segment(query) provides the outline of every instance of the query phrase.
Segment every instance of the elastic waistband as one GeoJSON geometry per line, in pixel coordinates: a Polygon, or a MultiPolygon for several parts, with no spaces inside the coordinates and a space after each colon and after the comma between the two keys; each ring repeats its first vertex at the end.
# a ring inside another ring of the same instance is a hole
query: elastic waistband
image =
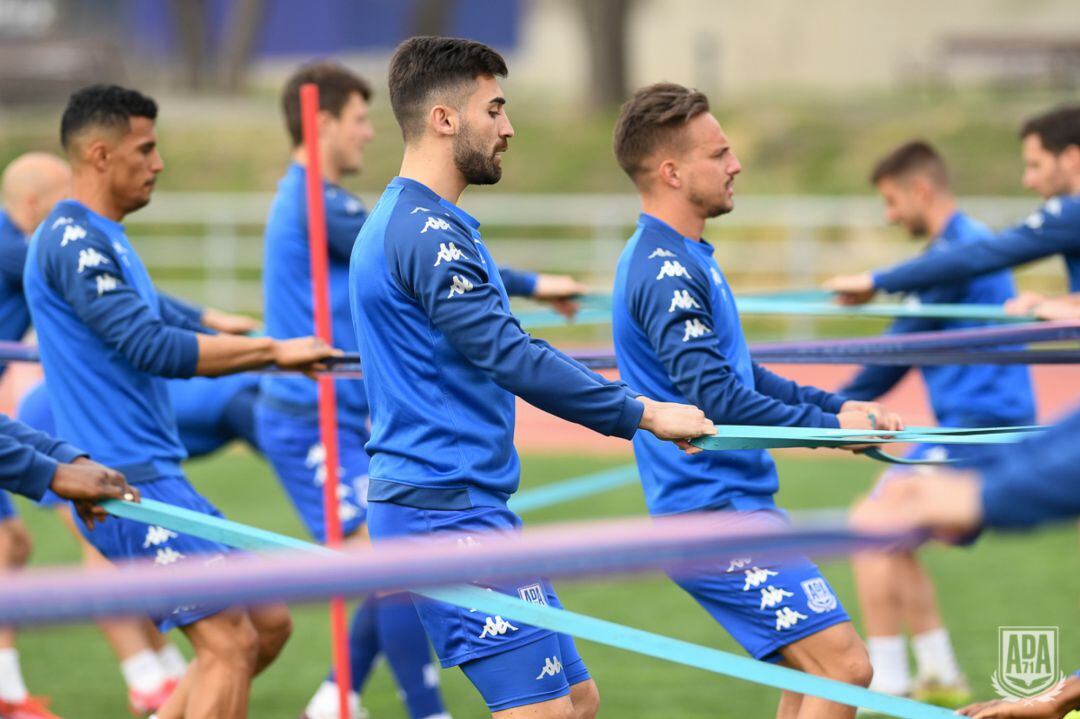
{"type": "Polygon", "coordinates": [[[479,506],[505,506],[509,498],[509,494],[488,491],[475,487],[419,487],[384,479],[369,478],[367,502],[382,502],[423,509],[442,510],[464,510],[479,506]]]}
{"type": "Polygon", "coordinates": [[[184,476],[180,462],[158,460],[149,462],[126,465],[119,465],[112,467],[124,475],[128,483],[148,482],[169,476],[184,476]]]}

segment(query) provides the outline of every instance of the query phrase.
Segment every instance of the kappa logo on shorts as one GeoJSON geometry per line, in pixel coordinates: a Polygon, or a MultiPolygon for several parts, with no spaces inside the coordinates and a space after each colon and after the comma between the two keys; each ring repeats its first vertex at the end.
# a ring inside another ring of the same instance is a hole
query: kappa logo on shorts
{"type": "Polygon", "coordinates": [[[545,663],[535,680],[539,680],[549,676],[553,677],[561,672],[563,668],[563,665],[557,655],[549,658],[545,658],[545,663]]]}
{"type": "Polygon", "coordinates": [[[758,588],[767,581],[770,577],[779,575],[774,571],[760,568],[756,566],[744,571],[745,581],[743,591],[748,591],[752,588],[758,588]]]}
{"type": "Polygon", "coordinates": [[[517,588],[517,592],[522,600],[528,603],[543,606],[548,606],[546,595],[541,585],[539,583],[517,588]]]}
{"type": "Polygon", "coordinates": [[[480,639],[504,635],[509,631],[517,632],[518,628],[509,623],[500,616],[496,615],[495,617],[487,617],[482,632],[478,635],[480,639]]]}
{"type": "Polygon", "coordinates": [[[168,565],[176,562],[184,558],[185,555],[169,547],[165,547],[157,550],[154,562],[157,565],[168,565]]]}
{"type": "Polygon", "coordinates": [[[807,597],[808,603],[808,607],[813,611],[820,614],[836,609],[838,605],[836,597],[823,577],[815,577],[800,583],[807,597]]]}
{"type": "Polygon", "coordinates": [[[145,549],[154,546],[162,545],[170,540],[179,537],[176,533],[163,527],[154,525],[149,527],[144,540],[143,548],[145,549]]]}
{"type": "Polygon", "coordinates": [[[793,627],[801,620],[809,619],[807,616],[793,610],[789,607],[783,607],[775,612],[776,620],[776,630],[779,631],[793,627]]]}
{"type": "Polygon", "coordinates": [[[760,609],[763,610],[769,608],[773,608],[783,603],[784,600],[794,596],[794,593],[786,590],[769,585],[761,590],[761,600],[760,609]]]}
{"type": "Polygon", "coordinates": [[[732,559],[726,572],[727,573],[731,573],[737,570],[742,569],[751,563],[752,560],[749,556],[744,558],[736,558],[732,559]]]}

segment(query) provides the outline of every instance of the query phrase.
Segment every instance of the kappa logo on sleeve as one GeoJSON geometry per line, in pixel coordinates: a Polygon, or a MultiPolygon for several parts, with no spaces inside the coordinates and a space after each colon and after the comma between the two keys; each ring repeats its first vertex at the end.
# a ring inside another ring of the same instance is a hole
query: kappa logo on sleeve
{"type": "Polygon", "coordinates": [[[658,280],[668,277],[676,278],[681,277],[689,279],[689,274],[685,267],[678,261],[665,260],[662,265],[656,278],[658,280]]]}
{"type": "Polygon", "coordinates": [[[452,242],[447,243],[440,243],[434,266],[437,267],[444,262],[448,263],[454,261],[459,260],[465,257],[464,253],[452,242]]]}
{"type": "Polygon", "coordinates": [[[81,226],[72,224],[67,224],[64,228],[61,243],[61,247],[65,247],[71,242],[82,240],[87,236],[87,232],[85,228],[81,226]]]}
{"type": "Polygon", "coordinates": [[[55,220],[50,227],[50,229],[54,230],[61,226],[68,225],[73,223],[73,219],[65,216],[66,217],[60,217],[55,220]]]}
{"type": "Polygon", "coordinates": [[[674,313],[676,309],[687,310],[696,309],[700,309],[700,305],[690,294],[687,290],[675,290],[671,302],[668,313],[674,313]]]}
{"type": "Polygon", "coordinates": [[[421,206],[417,206],[412,209],[409,214],[415,214],[421,212],[429,213],[430,209],[421,206]]]}
{"type": "Polygon", "coordinates": [[[96,283],[97,295],[101,296],[106,293],[114,290],[119,286],[119,281],[115,276],[107,274],[101,274],[96,277],[96,283]]]}
{"type": "Polygon", "coordinates": [[[683,341],[684,343],[692,339],[699,338],[711,333],[711,329],[698,319],[685,320],[683,341]]]}
{"type": "Polygon", "coordinates": [[[646,259],[663,258],[670,258],[677,257],[675,253],[663,248],[656,248],[646,259]]]}
{"type": "Polygon", "coordinates": [[[424,226],[421,231],[421,235],[425,233],[429,230],[438,230],[447,231],[451,229],[450,224],[444,219],[440,217],[436,217],[432,216],[427,218],[424,226]]]}
{"type": "Polygon", "coordinates": [[[93,248],[79,250],[78,264],[77,273],[81,274],[85,269],[97,267],[106,264],[111,263],[109,259],[93,248]]]}
{"type": "Polygon", "coordinates": [[[468,279],[458,275],[454,275],[452,278],[452,284],[447,299],[451,299],[456,295],[462,295],[474,289],[474,285],[468,279]]]}

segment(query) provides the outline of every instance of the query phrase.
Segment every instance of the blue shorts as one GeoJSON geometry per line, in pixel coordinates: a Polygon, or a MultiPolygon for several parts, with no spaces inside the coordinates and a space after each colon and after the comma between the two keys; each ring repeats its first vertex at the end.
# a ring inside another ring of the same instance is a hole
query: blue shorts
{"type": "MultiPolygon", "coordinates": [[[[673,580],[705,608],[752,657],[771,662],[780,662],[779,649],[850,619],[818,568],[805,557],[786,557],[776,560],[765,557],[744,556],[735,558],[711,571],[707,569],[671,575],[673,580]]],[[[788,526],[786,515],[778,510],[762,509],[748,514],[757,522],[788,526]]]]}
{"type": "MultiPolygon", "coordinates": [[[[325,541],[323,486],[325,475],[325,453],[321,441],[318,420],[313,417],[300,416],[268,407],[264,402],[258,402],[255,409],[256,434],[259,446],[270,463],[300,518],[312,536],[321,543],[325,541]]],[[[369,437],[365,428],[339,426],[339,515],[344,537],[356,533],[365,522],[367,510],[366,502],[369,459],[363,447],[369,437]]]]}
{"type": "MultiPolygon", "coordinates": [[[[568,694],[570,686],[589,679],[589,673],[571,637],[449,604],[413,595],[414,601],[423,624],[443,667],[459,665],[493,712],[550,700],[568,694]]],[[[415,508],[386,502],[372,502],[369,506],[369,528],[374,542],[405,537],[416,537],[444,533],[476,532],[474,540],[482,542],[483,533],[519,531],[521,520],[506,507],[476,507],[464,510],[439,510],[415,508]]],[[[501,593],[557,608],[563,608],[549,581],[538,577],[530,580],[481,586],[501,593]]]]}
{"type": "MultiPolygon", "coordinates": [[[[89,531],[76,515],[75,522],[86,539],[103,555],[118,564],[136,560],[152,559],[155,565],[164,568],[183,562],[197,560],[207,565],[223,561],[226,555],[235,550],[223,544],[173,532],[162,527],[116,517],[110,517],[89,531]]],[[[217,517],[223,516],[217,508],[197,492],[183,476],[170,476],[137,484],[143,498],[152,499],[217,517]]],[[[186,605],[160,615],[150,615],[160,631],[165,632],[172,628],[186,626],[220,612],[223,608],[194,605],[186,605]]]]}
{"type": "Polygon", "coordinates": [[[10,494],[6,491],[0,490],[0,522],[4,521],[18,516],[18,511],[10,494]]]}

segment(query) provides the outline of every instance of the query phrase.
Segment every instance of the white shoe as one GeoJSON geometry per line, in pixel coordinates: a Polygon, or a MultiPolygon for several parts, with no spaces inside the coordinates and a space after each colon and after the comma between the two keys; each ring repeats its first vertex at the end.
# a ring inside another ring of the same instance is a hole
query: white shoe
{"type": "MultiPolygon", "coordinates": [[[[318,689],[300,716],[300,719],[340,719],[339,708],[338,688],[336,683],[326,681],[318,689]]],[[[350,691],[348,701],[349,705],[350,719],[370,719],[367,711],[361,706],[359,695],[355,692],[350,691]]]]}

